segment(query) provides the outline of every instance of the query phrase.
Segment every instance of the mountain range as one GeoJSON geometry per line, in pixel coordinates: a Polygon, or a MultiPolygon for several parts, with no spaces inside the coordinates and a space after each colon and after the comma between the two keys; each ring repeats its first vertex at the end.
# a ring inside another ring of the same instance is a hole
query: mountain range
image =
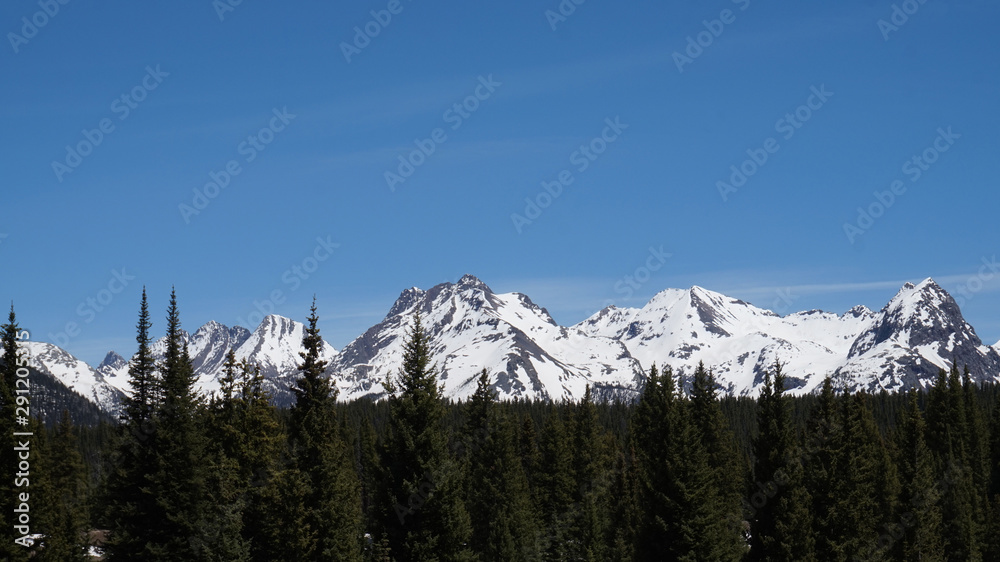
{"type": "MultiPolygon", "coordinates": [[[[417,313],[430,339],[432,356],[445,396],[461,400],[473,394],[478,373],[487,368],[501,399],[579,400],[588,384],[599,399],[634,399],[640,392],[650,365],[669,366],[684,379],[689,379],[700,361],[713,371],[722,390],[735,395],[755,395],[763,383],[763,372],[779,360],[784,366],[790,393],[812,393],[829,374],[840,388],[897,391],[928,386],[940,368],[968,365],[975,381],[997,380],[1000,375],[1000,344],[986,346],[963,317],[955,300],[931,279],[905,286],[878,312],[859,305],[841,315],[815,310],[782,315],[700,287],[662,290],[641,308],[608,307],[573,326],[559,326],[546,310],[521,293],[495,293],[480,279],[468,274],[455,283],[443,283],[426,290],[405,289],[382,320],[339,351],[324,342],[323,356],[342,400],[384,397],[387,377],[397,375],[407,337],[417,313]]],[[[268,315],[254,331],[210,322],[183,336],[198,377],[197,388],[206,395],[218,390],[225,354],[232,347],[238,359],[259,364],[277,404],[289,405],[305,325],[279,315],[268,315]]],[[[33,367],[91,401],[107,413],[115,414],[128,388],[128,360],[112,350],[96,369],[50,343],[28,342],[33,367]]],[[[163,353],[164,340],[154,343],[154,355],[163,353]]]]}

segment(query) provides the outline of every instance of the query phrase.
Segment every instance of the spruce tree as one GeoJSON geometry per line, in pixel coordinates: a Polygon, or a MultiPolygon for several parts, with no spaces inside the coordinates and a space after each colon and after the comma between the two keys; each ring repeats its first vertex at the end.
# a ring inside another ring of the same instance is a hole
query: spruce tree
{"type": "Polygon", "coordinates": [[[247,504],[246,499],[249,483],[241,470],[241,445],[240,416],[244,409],[240,403],[236,385],[236,364],[234,352],[229,349],[220,379],[220,395],[212,397],[206,416],[205,428],[209,443],[206,453],[206,462],[208,466],[207,489],[212,504],[216,510],[214,514],[214,549],[216,557],[226,557],[231,560],[248,560],[250,556],[250,543],[243,531],[244,512],[247,504]]]}
{"type": "Polygon", "coordinates": [[[467,506],[472,525],[471,547],[481,560],[538,560],[539,554],[534,535],[537,524],[528,485],[518,453],[513,426],[508,418],[498,411],[495,392],[490,385],[488,373],[484,368],[477,382],[477,388],[467,406],[467,421],[465,435],[465,449],[468,455],[467,506]]]}
{"type": "Polygon", "coordinates": [[[898,517],[895,508],[895,500],[898,494],[895,466],[890,462],[868,405],[866,395],[859,393],[843,397],[841,443],[838,449],[834,489],[836,500],[834,505],[835,523],[829,530],[835,542],[834,560],[847,560],[862,552],[868,560],[886,559],[890,553],[880,547],[878,541],[884,525],[892,524],[898,517]]]}
{"type": "Polygon", "coordinates": [[[838,514],[836,507],[838,500],[836,484],[839,477],[838,464],[841,453],[839,448],[842,444],[841,433],[842,429],[841,402],[835,394],[831,377],[827,376],[822,384],[818,403],[809,418],[804,453],[807,459],[803,467],[804,484],[810,492],[816,555],[819,560],[835,560],[840,550],[839,539],[835,532],[838,514]]]}
{"type": "Polygon", "coordinates": [[[901,510],[900,520],[905,530],[901,543],[901,557],[906,562],[916,562],[928,560],[945,560],[942,532],[942,519],[940,503],[940,491],[935,482],[934,461],[925,439],[926,426],[918,405],[916,391],[910,391],[907,408],[901,413],[898,423],[897,446],[900,455],[897,462],[902,489],[900,498],[901,510]]]}
{"type": "Polygon", "coordinates": [[[951,561],[980,559],[983,549],[981,530],[985,517],[976,495],[973,472],[967,447],[968,417],[961,377],[957,369],[953,367],[949,373],[941,369],[928,395],[928,404],[926,412],[928,443],[936,462],[936,478],[941,483],[942,531],[947,559],[951,561]]]}
{"type": "Polygon", "coordinates": [[[124,407],[123,422],[127,425],[133,425],[140,430],[151,418],[158,405],[157,401],[159,384],[157,377],[155,359],[152,353],[149,331],[152,326],[149,314],[146,291],[144,286],[142,293],[136,339],[138,347],[129,364],[129,381],[132,392],[124,398],[124,407]]]}
{"type": "Polygon", "coordinates": [[[233,399],[236,405],[235,426],[237,430],[236,450],[233,454],[238,470],[238,479],[245,487],[242,499],[244,503],[242,526],[243,539],[248,543],[250,560],[264,562],[277,559],[284,554],[287,530],[275,516],[280,513],[276,489],[276,475],[280,468],[280,457],[287,440],[277,417],[277,410],[271,402],[271,395],[263,388],[264,380],[259,366],[249,364],[244,360],[239,363],[240,375],[235,387],[239,391],[233,399]]]}
{"type": "Polygon", "coordinates": [[[471,522],[461,497],[462,489],[460,463],[448,452],[448,437],[444,423],[445,410],[435,368],[430,363],[430,342],[418,315],[414,315],[413,324],[404,348],[403,361],[398,377],[386,381],[390,411],[386,444],[382,452],[386,468],[387,516],[384,523],[393,557],[407,560],[470,560],[474,557],[468,545],[471,534],[471,522]]]}
{"type": "MultiPolygon", "coordinates": [[[[17,369],[28,367],[28,357],[20,351],[18,340],[20,333],[12,303],[7,322],[1,326],[3,354],[0,366],[0,474],[4,475],[0,483],[0,507],[3,511],[5,519],[13,516],[19,494],[25,492],[31,495],[30,489],[15,487],[13,475],[18,472],[17,466],[18,460],[15,448],[18,443],[15,439],[13,432],[26,432],[31,430],[15,425],[16,402],[17,390],[25,386],[17,386],[17,369]]],[[[14,524],[4,524],[0,530],[0,559],[16,562],[28,559],[28,549],[14,542],[21,535],[15,532],[14,524]]]]}
{"type": "Polygon", "coordinates": [[[610,488],[613,482],[612,473],[613,458],[610,453],[610,437],[600,425],[589,384],[581,401],[573,407],[573,475],[577,487],[573,498],[575,508],[571,511],[570,532],[571,553],[576,559],[601,560],[607,558],[607,547],[612,530],[609,518],[610,506],[610,488]]]}
{"type": "Polygon", "coordinates": [[[616,479],[613,490],[613,495],[615,499],[613,511],[613,530],[610,559],[628,562],[636,558],[636,543],[638,539],[638,531],[641,524],[641,514],[639,493],[640,489],[640,484],[637,459],[634,446],[629,438],[623,449],[616,450],[616,479]]]}
{"type": "MultiPolygon", "coordinates": [[[[712,467],[711,455],[706,446],[705,437],[695,420],[693,402],[677,393],[672,371],[668,368],[660,375],[654,365],[635,413],[633,423],[640,469],[643,527],[640,531],[636,554],[640,560],[740,560],[744,553],[739,542],[742,530],[735,520],[736,498],[727,494],[728,484],[722,484],[718,471],[712,467]]],[[[708,395],[702,386],[699,401],[706,400],[708,395]]]]}
{"type": "Polygon", "coordinates": [[[360,487],[354,467],[353,456],[346,446],[339,430],[335,408],[337,392],[329,377],[324,374],[326,363],[321,357],[322,345],[314,297],[303,339],[302,363],[297,366],[301,374],[294,388],[296,402],[292,408],[290,428],[292,467],[303,475],[302,490],[307,492],[301,500],[305,509],[305,521],[301,532],[306,533],[308,548],[303,557],[310,560],[359,560],[361,555],[362,520],[360,502],[360,487]]]}
{"type": "Polygon", "coordinates": [[[745,466],[741,465],[736,450],[733,433],[722,412],[717,396],[715,376],[706,370],[703,363],[699,362],[694,374],[690,403],[691,420],[708,455],[709,470],[714,474],[714,485],[719,504],[712,507],[720,520],[728,521],[729,529],[717,538],[725,557],[739,558],[744,554],[747,545],[743,537],[742,493],[745,482],[745,466]]]}
{"type": "Polygon", "coordinates": [[[535,477],[536,487],[536,499],[542,519],[539,543],[546,560],[565,560],[569,558],[568,544],[569,531],[576,486],[573,473],[573,452],[570,438],[560,412],[566,409],[551,405],[540,437],[538,471],[535,477]]]}
{"type": "Polygon", "coordinates": [[[105,550],[108,560],[144,561],[156,559],[157,554],[152,549],[151,534],[165,517],[154,486],[153,475],[157,469],[158,421],[155,417],[160,408],[159,380],[155,362],[151,352],[150,321],[145,287],[142,294],[136,338],[138,347],[129,364],[129,381],[132,391],[125,398],[119,430],[108,468],[108,476],[104,486],[103,503],[105,507],[104,523],[111,532],[105,550]]]}
{"type": "Polygon", "coordinates": [[[46,492],[43,504],[47,513],[43,544],[35,559],[42,561],[58,561],[89,560],[88,549],[85,538],[89,527],[89,490],[86,468],[76,444],[76,439],[68,410],[64,410],[59,423],[46,448],[45,470],[46,492]]]}
{"type": "Polygon", "coordinates": [[[812,532],[811,499],[803,481],[803,452],[797,444],[787,399],[784,395],[784,378],[781,365],[776,362],[772,371],[765,372],[763,389],[758,399],[758,436],[753,440],[755,489],[751,491],[751,503],[756,511],[751,520],[751,547],[750,556],[752,560],[790,560],[802,561],[815,560],[815,538],[812,532]]]}

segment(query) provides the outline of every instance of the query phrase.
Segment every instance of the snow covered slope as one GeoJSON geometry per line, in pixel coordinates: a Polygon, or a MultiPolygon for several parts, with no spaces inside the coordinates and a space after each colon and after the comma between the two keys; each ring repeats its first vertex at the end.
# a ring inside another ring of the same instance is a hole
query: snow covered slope
{"type": "MultiPolygon", "coordinates": [[[[812,310],[783,316],[700,287],[662,290],[641,308],[607,308],[571,328],[557,325],[546,310],[521,293],[497,294],[475,276],[467,275],[456,283],[443,283],[427,290],[413,288],[403,291],[384,319],[339,352],[324,342],[323,356],[344,400],[384,396],[386,376],[397,374],[414,313],[421,314],[446,396],[459,400],[473,394],[477,374],[486,367],[501,398],[579,399],[589,383],[599,397],[634,397],[644,383],[644,371],[654,362],[689,377],[700,360],[713,369],[725,391],[735,394],[755,395],[760,389],[764,371],[777,360],[783,362],[792,393],[815,391],[826,375],[833,375],[838,386],[871,390],[925,387],[941,367],[968,365],[976,380],[996,380],[1000,374],[1000,346],[985,346],[964,318],[953,298],[930,278],[916,285],[908,284],[878,313],[859,305],[841,315],[812,310]]],[[[185,339],[198,377],[198,389],[206,395],[218,390],[225,353],[233,347],[238,360],[259,363],[278,404],[290,404],[305,325],[287,318],[271,314],[252,332],[210,321],[185,339]]],[[[112,351],[95,370],[51,344],[32,342],[33,366],[55,377],[110,412],[128,389],[128,361],[112,351]]],[[[153,345],[154,353],[161,356],[166,342],[161,339],[153,345]]]]}
{"type": "Polygon", "coordinates": [[[955,300],[930,278],[917,285],[907,283],[894,298],[880,311],[869,329],[856,338],[845,363],[837,372],[838,382],[854,388],[899,390],[916,386],[926,386],[939,368],[948,368],[955,362],[961,368],[967,365],[976,381],[993,380],[1000,371],[1000,354],[992,347],[984,345],[973,329],[964,319],[955,300]]]}
{"type": "Polygon", "coordinates": [[[50,375],[72,390],[88,399],[106,412],[116,414],[127,386],[119,386],[119,381],[107,379],[84,362],[53,344],[35,341],[21,343],[31,357],[30,365],[39,371],[50,375]]]}
{"type": "Polygon", "coordinates": [[[762,383],[763,372],[777,359],[784,363],[790,389],[798,393],[814,391],[828,374],[834,376],[838,385],[875,390],[883,388],[893,390],[925,385],[941,367],[947,367],[954,358],[961,365],[967,364],[978,379],[992,379],[1000,373],[1000,354],[983,344],[962,317],[955,301],[930,278],[917,285],[906,284],[887,306],[877,313],[859,305],[841,316],[816,310],[783,316],[696,286],[686,290],[669,289],[656,295],[642,309],[604,309],[576,326],[589,334],[618,338],[647,370],[652,363],[669,366],[688,377],[700,360],[715,371],[721,385],[733,394],[756,394],[762,383]]]}
{"type": "Polygon", "coordinates": [[[576,326],[589,334],[618,338],[646,370],[654,363],[671,366],[676,373],[690,377],[699,361],[713,369],[721,384],[727,391],[740,394],[750,392],[762,383],[763,370],[773,364],[776,358],[787,364],[789,386],[809,390],[815,385],[806,382],[833,373],[847,355],[855,337],[872,321],[873,315],[867,308],[859,307],[842,316],[818,311],[803,312],[784,317],[736,299],[695,286],[687,290],[668,289],[656,295],[641,309],[604,309],[576,326]]]}
{"type": "Polygon", "coordinates": [[[495,294],[484,282],[467,274],[455,284],[445,283],[424,291],[415,287],[402,292],[384,320],[345,347],[327,369],[335,376],[343,399],[385,395],[384,382],[387,376],[398,372],[414,314],[419,313],[430,340],[433,361],[437,367],[445,395],[454,398],[467,398],[475,391],[475,378],[484,367],[489,371],[501,396],[558,399],[580,399],[588,382],[600,396],[632,396],[643,378],[639,366],[621,343],[611,338],[587,335],[577,329],[558,326],[545,310],[534,304],[527,296],[517,293],[495,294]]]}

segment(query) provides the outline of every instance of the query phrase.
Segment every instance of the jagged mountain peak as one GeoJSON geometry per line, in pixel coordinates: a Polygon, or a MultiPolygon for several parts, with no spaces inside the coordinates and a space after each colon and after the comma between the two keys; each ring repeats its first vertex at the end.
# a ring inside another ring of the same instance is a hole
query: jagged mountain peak
{"type": "Polygon", "coordinates": [[[114,351],[109,351],[97,368],[99,370],[104,368],[119,369],[123,366],[127,366],[128,362],[126,359],[114,351]]]}
{"type": "Polygon", "coordinates": [[[401,293],[387,314],[386,318],[400,314],[409,309],[424,296],[424,291],[417,287],[412,287],[401,292],[401,293]]]}
{"type": "Polygon", "coordinates": [[[881,311],[872,315],[871,328],[858,335],[850,350],[846,364],[838,370],[838,376],[851,386],[864,386],[870,389],[880,388],[895,389],[923,386],[939,368],[946,368],[953,362],[969,365],[977,382],[995,378],[1000,371],[1000,358],[995,349],[983,345],[973,328],[965,320],[955,299],[930,277],[916,284],[906,283],[881,311]]]}
{"type": "MultiPolygon", "coordinates": [[[[722,388],[731,394],[757,394],[765,372],[778,359],[787,367],[789,391],[797,394],[814,391],[827,375],[851,389],[892,390],[925,386],[940,366],[968,364],[976,381],[1000,379],[1000,344],[985,346],[964,319],[954,299],[932,279],[904,285],[878,313],[859,305],[840,315],[814,309],[782,315],[698,286],[660,291],[641,308],[608,306],[573,327],[559,326],[546,310],[521,293],[495,293],[476,276],[465,275],[456,282],[439,284],[426,290],[413,287],[402,292],[384,319],[338,352],[324,342],[322,354],[344,400],[385,396],[384,380],[398,371],[414,312],[420,312],[445,396],[460,400],[472,394],[479,371],[486,367],[500,396],[548,399],[579,398],[588,383],[600,397],[633,398],[642,387],[645,369],[651,364],[668,365],[687,382],[700,360],[714,371],[722,388]]],[[[259,364],[278,403],[289,404],[306,325],[280,315],[269,315],[253,331],[209,321],[189,337],[183,333],[203,394],[218,390],[218,376],[227,351],[235,348],[237,359],[259,364]]],[[[34,354],[41,368],[107,408],[128,385],[128,360],[110,352],[96,371],[51,344],[41,344],[34,354]]],[[[154,345],[154,354],[162,355],[163,338],[154,345]]]]}
{"type": "Polygon", "coordinates": [[[474,275],[466,273],[462,276],[455,285],[459,290],[472,289],[478,289],[491,294],[493,292],[488,285],[474,275]]]}
{"type": "Polygon", "coordinates": [[[214,320],[210,320],[202,325],[196,332],[224,331],[228,331],[228,327],[214,320]]]}
{"type": "Polygon", "coordinates": [[[850,317],[857,318],[871,316],[875,313],[866,306],[862,305],[858,305],[848,310],[844,315],[846,317],[850,317]]]}
{"type": "Polygon", "coordinates": [[[579,331],[559,326],[546,310],[521,293],[495,293],[478,278],[467,274],[456,283],[442,283],[426,291],[416,289],[404,291],[383,321],[346,346],[330,365],[329,371],[337,380],[343,397],[382,396],[385,392],[383,381],[398,372],[414,311],[419,311],[445,394],[453,398],[468,398],[475,389],[475,379],[484,367],[490,372],[496,389],[505,397],[562,398],[580,398],[587,384],[591,384],[597,393],[607,397],[633,393],[641,372],[622,344],[608,338],[594,338],[579,331]]]}

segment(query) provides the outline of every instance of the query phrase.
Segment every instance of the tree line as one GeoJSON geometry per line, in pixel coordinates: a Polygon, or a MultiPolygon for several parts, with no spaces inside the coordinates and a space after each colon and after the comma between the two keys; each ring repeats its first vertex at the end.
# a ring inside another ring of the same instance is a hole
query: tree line
{"type": "MultiPolygon", "coordinates": [[[[471,398],[457,403],[444,398],[420,316],[414,316],[398,374],[386,380],[387,398],[338,403],[336,385],[325,374],[315,301],[307,319],[292,408],[274,407],[259,368],[228,354],[217,394],[201,397],[182,334],[176,295],[172,292],[167,312],[165,353],[153,358],[150,312],[143,292],[129,374],[132,389],[117,425],[75,426],[67,413],[51,428],[33,419],[32,484],[32,548],[17,545],[11,524],[1,528],[0,560],[84,560],[96,540],[107,560],[149,561],[410,560],[710,560],[714,561],[999,560],[1000,549],[1000,388],[974,385],[968,370],[941,371],[925,392],[866,394],[838,389],[829,377],[816,395],[786,396],[781,364],[767,370],[759,398],[720,397],[714,375],[701,365],[686,384],[667,367],[652,366],[636,403],[596,402],[589,388],[579,402],[500,401],[484,369],[471,398]]],[[[18,327],[13,310],[2,330],[5,362],[0,363],[0,458],[6,475],[16,471],[13,416],[18,327]]],[[[16,489],[6,476],[0,485],[5,519],[14,514],[16,489]]]]}

